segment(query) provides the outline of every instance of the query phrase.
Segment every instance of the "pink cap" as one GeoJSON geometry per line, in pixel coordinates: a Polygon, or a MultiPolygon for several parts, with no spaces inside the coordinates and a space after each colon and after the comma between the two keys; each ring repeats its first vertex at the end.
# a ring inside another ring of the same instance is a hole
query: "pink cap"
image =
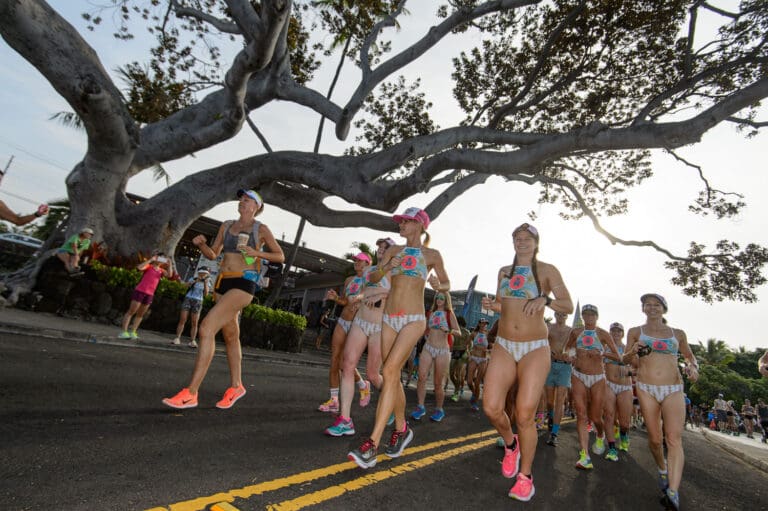
{"type": "Polygon", "coordinates": [[[355,261],[356,260],[361,260],[366,262],[370,264],[372,262],[371,257],[367,254],[363,252],[361,252],[354,256],[355,261]]]}
{"type": "Polygon", "coordinates": [[[394,215],[393,220],[398,223],[405,219],[410,220],[415,220],[423,224],[425,230],[427,229],[430,223],[430,219],[427,213],[423,210],[415,207],[406,208],[405,212],[399,215],[394,215]]]}

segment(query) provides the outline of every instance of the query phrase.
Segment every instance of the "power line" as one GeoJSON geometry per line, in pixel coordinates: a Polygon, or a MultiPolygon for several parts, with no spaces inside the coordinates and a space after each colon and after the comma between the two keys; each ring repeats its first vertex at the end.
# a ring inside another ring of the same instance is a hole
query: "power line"
{"type": "Polygon", "coordinates": [[[36,206],[40,204],[40,202],[38,201],[34,201],[25,197],[9,192],[0,189],[0,193],[10,196],[22,201],[27,202],[36,206]]]}
{"type": "Polygon", "coordinates": [[[15,143],[11,142],[4,138],[0,136],[0,141],[12,147],[17,150],[26,154],[31,157],[41,161],[68,173],[72,170],[65,168],[63,163],[57,162],[46,157],[35,153],[15,143]]]}

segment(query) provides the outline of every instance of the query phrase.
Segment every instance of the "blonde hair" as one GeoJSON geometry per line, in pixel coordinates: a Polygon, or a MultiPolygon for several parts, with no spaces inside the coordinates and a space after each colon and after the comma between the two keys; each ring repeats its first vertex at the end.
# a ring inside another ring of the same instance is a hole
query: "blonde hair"
{"type": "Polygon", "coordinates": [[[428,247],[431,239],[429,233],[425,231],[423,231],[423,233],[425,236],[425,238],[422,244],[424,245],[422,246],[428,247]]]}

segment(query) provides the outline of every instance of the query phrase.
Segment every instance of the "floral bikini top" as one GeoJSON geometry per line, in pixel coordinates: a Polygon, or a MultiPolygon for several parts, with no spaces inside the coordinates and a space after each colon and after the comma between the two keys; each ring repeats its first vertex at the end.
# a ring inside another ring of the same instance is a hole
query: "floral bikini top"
{"type": "Polygon", "coordinates": [[[429,328],[439,330],[448,330],[449,328],[448,322],[445,311],[435,310],[430,314],[429,323],[429,328]]]}
{"type": "Polygon", "coordinates": [[[365,278],[356,276],[346,284],[345,289],[345,297],[351,297],[356,296],[362,292],[366,283],[365,278]]]}
{"type": "Polygon", "coordinates": [[[538,297],[540,293],[536,284],[532,270],[530,266],[515,266],[513,275],[509,276],[504,276],[501,281],[500,288],[501,297],[506,298],[530,299],[538,297]]]}
{"type": "Polygon", "coordinates": [[[473,340],[473,347],[476,346],[487,348],[488,346],[487,333],[477,332],[473,340]]]}
{"type": "Polygon", "coordinates": [[[377,266],[371,266],[365,270],[363,277],[365,281],[365,285],[370,288],[390,289],[391,285],[386,275],[382,276],[381,280],[378,282],[371,282],[370,278],[371,274],[378,271],[377,266]]]}
{"type": "MultiPolygon", "coordinates": [[[[607,363],[617,365],[624,365],[622,362],[618,361],[608,358],[604,358],[604,363],[607,363]]],[[[624,348],[620,345],[617,344],[616,347],[618,352],[617,354],[621,356],[624,352],[624,348]]]]}
{"type": "Polygon", "coordinates": [[[590,351],[594,350],[604,352],[604,348],[599,338],[596,330],[585,330],[579,334],[576,343],[576,348],[590,351]]]}
{"type": "Polygon", "coordinates": [[[420,277],[426,281],[428,276],[429,271],[427,267],[425,259],[420,248],[414,247],[404,247],[397,256],[402,258],[400,265],[391,269],[391,276],[402,275],[413,277],[420,277]]]}
{"type": "Polygon", "coordinates": [[[679,342],[674,335],[674,330],[671,338],[657,338],[649,336],[643,333],[642,327],[641,327],[639,339],[639,342],[646,346],[649,346],[655,353],[677,355],[679,348],[679,342]]]}

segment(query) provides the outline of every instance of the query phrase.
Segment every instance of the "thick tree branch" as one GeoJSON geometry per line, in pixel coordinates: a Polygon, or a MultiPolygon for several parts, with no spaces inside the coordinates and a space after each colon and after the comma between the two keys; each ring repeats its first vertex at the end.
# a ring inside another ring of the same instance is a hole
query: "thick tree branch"
{"type": "MultiPolygon", "coordinates": [[[[268,24],[255,12],[254,7],[248,0],[224,0],[235,22],[240,29],[248,42],[261,40],[268,24]]],[[[268,0],[262,1],[262,11],[269,10],[271,2],[268,0]]]]}
{"type": "Polygon", "coordinates": [[[751,127],[757,129],[765,127],[768,127],[768,121],[754,121],[750,119],[743,118],[731,116],[726,119],[727,121],[738,124],[742,125],[746,125],[751,127]]]}
{"type": "Polygon", "coordinates": [[[695,85],[717,76],[730,70],[734,70],[746,64],[763,64],[768,63],[768,57],[745,57],[726,62],[720,65],[708,68],[692,77],[679,80],[676,84],[656,96],[650,101],[646,105],[636,116],[632,124],[639,124],[647,121],[648,116],[665,101],[678,94],[695,89],[695,85]]]}

